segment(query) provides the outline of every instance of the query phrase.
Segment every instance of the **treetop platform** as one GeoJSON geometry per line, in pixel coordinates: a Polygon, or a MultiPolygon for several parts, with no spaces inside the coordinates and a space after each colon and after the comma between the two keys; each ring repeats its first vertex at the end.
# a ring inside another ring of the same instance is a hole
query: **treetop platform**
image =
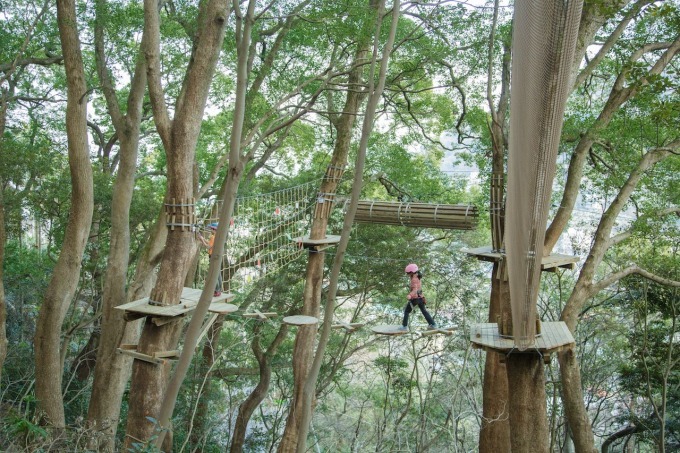
{"type": "Polygon", "coordinates": [[[326,237],[319,239],[311,239],[310,236],[301,236],[293,238],[293,241],[299,244],[303,247],[309,249],[314,249],[320,251],[337,244],[340,242],[341,236],[337,235],[326,235],[326,237]]]}
{"type": "MultiPolygon", "coordinates": [[[[580,260],[579,256],[575,256],[560,254],[552,254],[542,258],[541,270],[544,271],[554,272],[559,268],[574,269],[576,265],[580,260]]],[[[482,261],[495,262],[501,261],[506,255],[504,250],[496,251],[490,246],[483,246],[485,247],[471,248],[461,248],[462,252],[473,256],[482,261]]]]}
{"type": "Polygon", "coordinates": [[[403,330],[401,325],[378,325],[371,329],[374,333],[382,335],[393,336],[399,336],[409,334],[409,330],[403,330]]]}
{"type": "Polygon", "coordinates": [[[506,355],[510,353],[520,353],[524,352],[529,353],[537,351],[548,358],[551,353],[556,352],[573,347],[575,341],[565,322],[541,322],[541,334],[536,336],[534,346],[524,351],[520,351],[516,348],[515,343],[513,338],[505,336],[500,336],[497,323],[487,323],[475,324],[471,326],[470,335],[470,340],[474,348],[479,349],[483,349],[488,352],[497,352],[506,355]]]}
{"type": "MultiPolygon", "coordinates": [[[[179,303],[173,305],[161,306],[149,304],[149,297],[147,297],[115,307],[117,309],[125,311],[126,319],[131,320],[146,316],[167,317],[174,317],[181,316],[195,309],[203,289],[191,288],[184,287],[182,292],[179,303]]],[[[221,295],[212,298],[210,311],[216,312],[220,310],[236,311],[236,307],[226,302],[233,300],[235,295],[227,293],[222,293],[221,295]]]]}
{"type": "Polygon", "coordinates": [[[310,316],[300,315],[290,316],[284,317],[282,321],[286,324],[300,326],[317,324],[319,322],[318,318],[310,316]]]}

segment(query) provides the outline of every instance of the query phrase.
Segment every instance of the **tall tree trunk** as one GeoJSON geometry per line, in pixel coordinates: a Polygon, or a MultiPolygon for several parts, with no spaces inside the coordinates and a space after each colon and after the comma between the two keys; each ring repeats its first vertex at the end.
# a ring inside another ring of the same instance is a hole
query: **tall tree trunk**
{"type": "Polygon", "coordinates": [[[111,118],[120,142],[120,161],[113,191],[111,214],[111,241],[103,292],[101,330],[93,385],[88,412],[88,421],[97,435],[89,447],[107,451],[114,451],[116,432],[120,414],[121,401],[131,370],[131,359],[115,351],[123,343],[135,343],[139,335],[139,322],[126,323],[122,311],[113,308],[127,302],[126,293],[127,274],[129,262],[130,233],[129,229],[130,209],[134,187],[143,103],[146,84],[146,64],[143,54],[139,53],[127,103],[128,113],[122,116],[112,82],[109,78],[104,51],[104,33],[101,14],[104,9],[103,0],[97,0],[97,18],[95,26],[95,54],[98,72],[111,118]]]}
{"type": "Polygon", "coordinates": [[[544,365],[543,359],[539,354],[529,353],[513,353],[506,357],[507,380],[512,383],[512,390],[509,394],[510,405],[511,409],[509,413],[511,430],[511,452],[517,452],[548,453],[549,445],[546,404],[544,365]]]}
{"type": "Polygon", "coordinates": [[[331,333],[340,272],[349,241],[363,184],[364,170],[369,138],[373,130],[376,110],[384,89],[388,63],[393,47],[400,15],[400,0],[394,0],[392,6],[389,34],[384,45],[381,57],[378,61],[378,44],[381,33],[383,12],[385,8],[384,2],[370,5],[377,8],[377,21],[375,29],[375,37],[367,92],[369,96],[365,112],[355,165],[350,204],[345,215],[340,239],[330,275],[326,305],[324,313],[324,322],[315,355],[303,388],[299,430],[298,434],[297,453],[304,453],[306,449],[306,441],[311,423],[314,405],[313,400],[316,395],[317,383],[325,352],[331,333]],[[373,83],[376,78],[375,73],[379,62],[379,67],[377,78],[377,85],[373,83]]]}
{"type": "MultiPolygon", "coordinates": [[[[211,81],[222,45],[228,13],[227,1],[223,0],[211,0],[201,3],[198,15],[198,31],[194,39],[194,47],[182,89],[176,102],[174,120],[170,121],[161,82],[160,65],[160,20],[157,1],[146,0],[144,5],[147,72],[155,123],[166,152],[168,164],[168,186],[166,200],[169,205],[186,204],[194,195],[193,166],[196,146],[211,81]]],[[[125,448],[131,448],[134,442],[147,442],[156,428],[147,417],[159,418],[170,369],[170,364],[156,365],[138,360],[134,362],[130,392],[130,406],[126,434],[125,448]]],[[[161,263],[157,281],[150,295],[150,302],[165,305],[178,304],[191,256],[196,246],[192,228],[183,226],[173,228],[169,225],[165,250],[161,263]]],[[[139,341],[138,352],[151,355],[155,352],[175,349],[181,329],[181,323],[172,323],[157,327],[147,318],[139,341]]],[[[194,211],[190,208],[188,213],[179,223],[188,224],[193,217],[194,211]]],[[[172,441],[170,435],[164,447],[168,451],[172,441]]]]}
{"type": "Polygon", "coordinates": [[[60,356],[60,338],[62,323],[77,287],[80,275],[82,256],[86,245],[93,213],[93,177],[89,154],[87,123],[87,89],[78,35],[75,2],[71,0],[57,0],[57,16],[67,82],[66,126],[72,189],[69,218],[60,255],[55,266],[37,321],[35,340],[36,372],[36,397],[38,401],[38,410],[44,422],[57,428],[62,428],[65,424],[62,391],[62,370],[60,356]]]}
{"type": "MultiPolygon", "coordinates": [[[[630,273],[625,271],[614,274],[596,283],[593,282],[597,270],[610,246],[614,243],[610,236],[618,216],[625,206],[644,173],[655,164],[672,154],[674,148],[680,147],[680,140],[676,140],[665,148],[650,151],[643,156],[603,215],[594,236],[594,241],[587,258],[582,268],[575,286],[561,314],[561,320],[567,324],[571,332],[575,332],[580,314],[587,300],[602,290],[630,273]]],[[[584,404],[580,367],[574,350],[566,350],[558,354],[563,389],[565,412],[572,431],[576,450],[580,452],[591,452],[595,450],[592,430],[588,414],[584,404]]]]}
{"type": "MultiPolygon", "coordinates": [[[[312,221],[310,239],[321,239],[325,237],[330,211],[325,205],[332,203],[340,177],[345,167],[351,142],[351,134],[363,95],[360,89],[362,66],[358,63],[366,56],[368,43],[365,33],[361,33],[362,44],[357,50],[349,76],[348,85],[353,88],[348,91],[343,110],[340,116],[332,121],[337,133],[333,154],[325,177],[320,187],[319,191],[326,199],[316,205],[316,212],[312,221]]],[[[278,452],[292,452],[297,448],[301,417],[303,413],[305,403],[302,396],[313,357],[313,348],[316,338],[317,326],[298,326],[293,352],[293,375],[294,379],[293,394],[283,436],[278,448],[278,452]]],[[[319,317],[325,252],[309,252],[306,270],[301,314],[315,317],[319,317]]]]}
{"type": "MultiPolygon", "coordinates": [[[[491,239],[493,250],[501,250],[504,245],[505,205],[505,157],[507,152],[506,127],[506,115],[508,107],[510,92],[511,43],[509,39],[504,40],[501,73],[501,90],[498,102],[494,105],[492,87],[493,50],[499,4],[497,0],[494,5],[494,17],[490,34],[488,56],[489,63],[487,86],[487,100],[491,114],[491,121],[488,126],[492,141],[490,207],[491,239]]],[[[501,363],[499,353],[486,353],[483,388],[483,410],[482,425],[479,435],[479,451],[493,453],[510,450],[510,428],[508,416],[509,399],[508,394],[508,383],[505,363],[501,363]]],[[[489,311],[489,322],[493,323],[511,315],[509,285],[507,280],[505,263],[494,263],[491,279],[491,289],[489,311]]]]}
{"type": "MultiPolygon", "coordinates": [[[[6,331],[6,319],[7,315],[6,306],[6,302],[4,286],[4,260],[6,239],[5,220],[5,210],[2,186],[0,186],[0,382],[2,377],[2,371],[7,353],[7,345],[8,343],[6,331]]],[[[0,123],[4,122],[1,118],[4,118],[4,101],[0,107],[0,123]]],[[[0,124],[0,147],[2,147],[2,130],[5,128],[0,124]]]]}
{"type": "MultiPolygon", "coordinates": [[[[501,363],[502,356],[497,353],[487,352],[484,371],[483,398],[483,412],[482,423],[479,438],[479,453],[496,453],[510,450],[509,402],[508,389],[508,380],[505,363],[501,363]]],[[[489,321],[493,322],[510,316],[509,285],[507,280],[501,275],[502,269],[501,263],[494,263],[491,284],[491,295],[489,311],[489,321]]]]}
{"type": "MultiPolygon", "coordinates": [[[[6,218],[5,214],[4,193],[5,182],[0,178],[0,383],[2,376],[2,371],[7,353],[7,347],[8,341],[6,331],[6,319],[7,315],[6,306],[6,299],[4,287],[4,262],[6,242],[7,241],[5,224],[6,218]]],[[[4,135],[6,124],[8,104],[8,100],[5,92],[0,93],[0,157],[4,156],[4,135]]]]}

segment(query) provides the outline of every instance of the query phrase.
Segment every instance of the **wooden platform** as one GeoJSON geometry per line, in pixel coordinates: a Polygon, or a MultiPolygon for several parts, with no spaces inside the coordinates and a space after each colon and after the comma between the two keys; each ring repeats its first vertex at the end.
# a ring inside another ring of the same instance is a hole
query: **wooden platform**
{"type": "MultiPolygon", "coordinates": [[[[558,268],[574,269],[580,258],[575,256],[560,254],[553,254],[542,258],[541,270],[544,271],[554,272],[558,268]]],[[[465,253],[476,257],[478,260],[492,262],[498,262],[506,256],[504,251],[493,251],[492,246],[484,246],[486,247],[472,248],[462,248],[461,251],[465,253]]]]}
{"type": "Polygon", "coordinates": [[[290,316],[284,317],[282,321],[287,324],[292,325],[298,326],[309,325],[313,325],[318,323],[318,319],[316,317],[301,315],[290,316]]]}
{"type": "MultiPolygon", "coordinates": [[[[556,352],[573,347],[575,341],[565,322],[541,322],[541,334],[536,337],[534,346],[529,348],[524,352],[533,352],[538,351],[549,359],[551,353],[556,352]]],[[[475,348],[503,354],[514,353],[522,353],[515,347],[513,338],[501,337],[498,332],[498,325],[495,323],[484,323],[482,324],[475,324],[471,326],[470,340],[475,348]]]]}
{"type": "Polygon", "coordinates": [[[324,238],[320,239],[312,239],[308,236],[301,236],[293,238],[293,241],[305,248],[312,249],[319,251],[323,250],[339,243],[341,237],[337,235],[328,235],[324,238]]]}
{"type": "Polygon", "coordinates": [[[238,311],[238,307],[225,301],[219,301],[217,302],[212,302],[209,307],[208,311],[212,313],[224,315],[238,311]]]}
{"type": "Polygon", "coordinates": [[[405,335],[410,333],[408,329],[406,330],[401,330],[402,325],[379,325],[370,329],[375,333],[381,335],[396,336],[405,335]]]}
{"type": "MultiPolygon", "coordinates": [[[[470,230],[476,228],[478,217],[478,212],[475,206],[460,204],[455,205],[426,203],[359,200],[354,222],[359,223],[395,225],[414,227],[435,228],[465,230],[470,230]]],[[[349,200],[346,200],[344,208],[346,212],[349,200]]]]}
{"type": "MultiPolygon", "coordinates": [[[[194,288],[186,288],[185,286],[181,295],[179,304],[165,306],[151,305],[148,297],[134,301],[115,307],[117,309],[125,311],[125,316],[127,320],[132,320],[147,316],[158,317],[177,317],[194,310],[198,303],[202,290],[194,288]]],[[[231,310],[232,306],[227,308],[225,307],[232,304],[226,304],[227,301],[233,300],[234,295],[227,293],[223,293],[219,296],[213,297],[210,310],[214,312],[225,309],[231,310]]]]}

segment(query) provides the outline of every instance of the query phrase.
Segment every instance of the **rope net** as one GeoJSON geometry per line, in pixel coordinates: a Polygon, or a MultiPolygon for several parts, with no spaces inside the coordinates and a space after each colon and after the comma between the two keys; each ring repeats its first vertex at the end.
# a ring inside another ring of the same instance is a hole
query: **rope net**
{"type": "Polygon", "coordinates": [[[583,0],[546,1],[542,0],[522,0],[516,2],[512,43],[513,51],[508,170],[508,191],[505,218],[505,239],[511,300],[514,342],[518,349],[524,350],[534,345],[536,330],[536,309],[544,238],[564,110],[570,87],[570,71],[573,59],[583,0]]]}
{"type": "MultiPolygon", "coordinates": [[[[313,181],[298,186],[255,196],[237,197],[222,260],[222,290],[231,293],[245,293],[259,279],[270,273],[277,271],[303,254],[304,250],[293,238],[305,235],[308,230],[311,217],[316,201],[316,194],[319,182],[313,181]]],[[[204,219],[204,234],[210,235],[209,225],[218,222],[221,200],[214,203],[210,210],[210,216],[204,219]]],[[[209,265],[207,254],[203,254],[200,259],[198,270],[199,282],[205,282],[209,265]]]]}

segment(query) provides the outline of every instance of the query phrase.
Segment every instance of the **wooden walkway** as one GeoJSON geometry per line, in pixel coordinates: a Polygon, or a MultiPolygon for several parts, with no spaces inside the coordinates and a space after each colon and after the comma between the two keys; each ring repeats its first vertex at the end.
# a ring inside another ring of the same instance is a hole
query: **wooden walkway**
{"type": "MultiPolygon", "coordinates": [[[[556,352],[573,347],[575,341],[565,322],[541,322],[541,334],[537,335],[534,346],[523,352],[532,352],[537,351],[549,358],[550,353],[556,352]]],[[[489,352],[497,352],[503,354],[507,354],[511,352],[522,353],[516,347],[513,338],[499,336],[497,323],[483,323],[477,324],[471,326],[470,340],[475,348],[479,349],[483,349],[489,352]]]]}
{"type": "MultiPolygon", "coordinates": [[[[541,270],[544,271],[554,272],[559,268],[574,269],[576,265],[580,260],[579,257],[575,256],[560,254],[552,254],[542,258],[541,270]]],[[[461,251],[465,253],[473,256],[482,261],[495,262],[505,258],[506,255],[504,251],[494,251],[491,246],[483,246],[485,247],[473,248],[462,248],[461,251]]]]}
{"type": "MultiPolygon", "coordinates": [[[[447,229],[468,230],[476,228],[478,217],[478,211],[476,207],[471,205],[456,205],[410,202],[397,202],[381,201],[359,200],[354,220],[355,223],[381,224],[414,227],[437,228],[447,229]]],[[[350,202],[346,199],[343,209],[346,213],[350,202]]]]}

